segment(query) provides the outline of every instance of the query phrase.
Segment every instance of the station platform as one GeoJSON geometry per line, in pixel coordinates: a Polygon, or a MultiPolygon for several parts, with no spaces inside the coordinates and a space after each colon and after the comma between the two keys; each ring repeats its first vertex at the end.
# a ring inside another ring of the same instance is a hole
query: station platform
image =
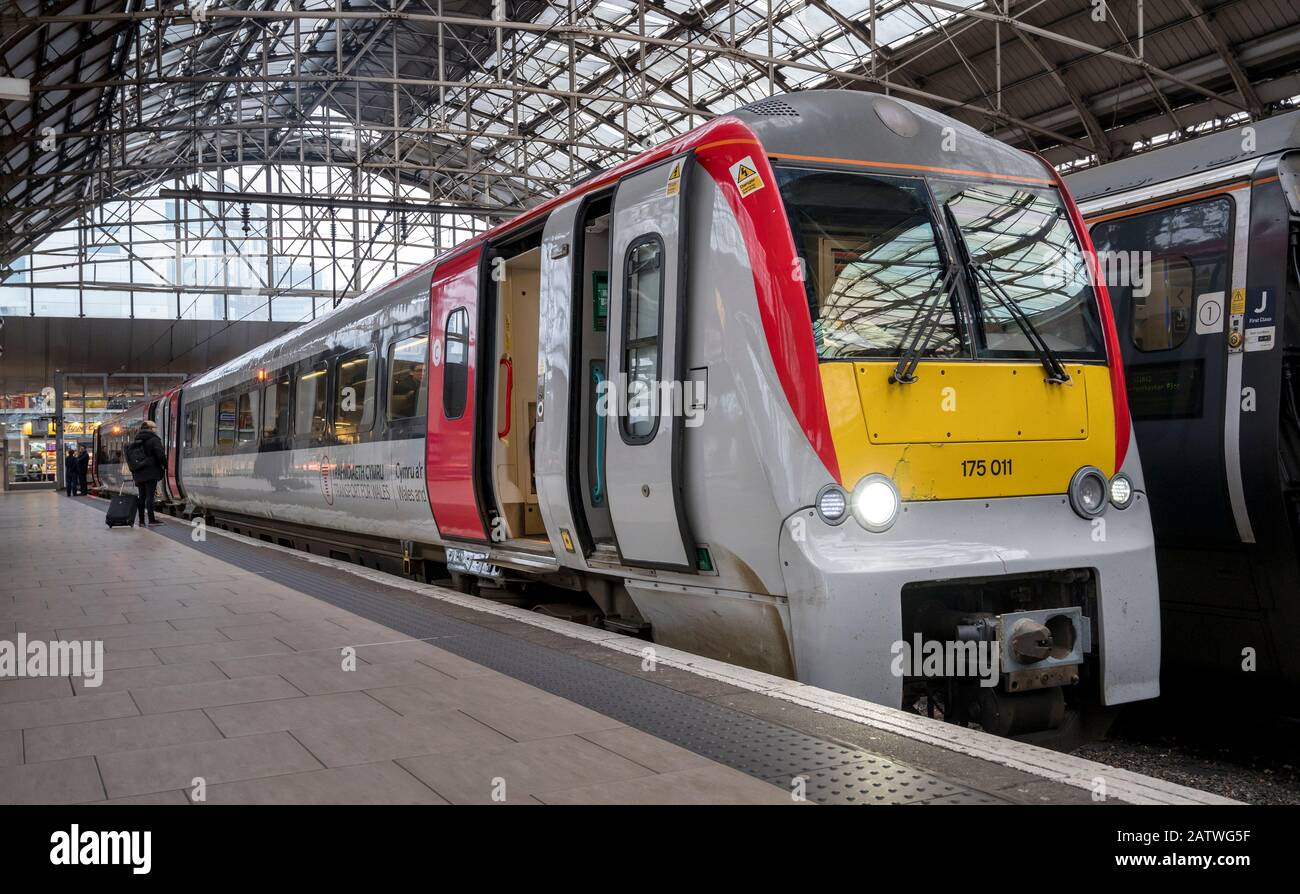
{"type": "Polygon", "coordinates": [[[106,528],[103,499],[39,492],[0,494],[0,642],[102,641],[103,683],[94,688],[80,675],[0,679],[0,803],[246,803],[767,804],[1234,803],[1218,796],[699,657],[602,630],[211,529],[196,543],[186,522],[172,519],[156,529],[106,528]]]}

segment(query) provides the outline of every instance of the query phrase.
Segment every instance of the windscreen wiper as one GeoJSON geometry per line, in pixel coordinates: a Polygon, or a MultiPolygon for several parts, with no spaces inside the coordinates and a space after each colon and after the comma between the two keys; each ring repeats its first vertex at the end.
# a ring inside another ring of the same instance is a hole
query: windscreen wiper
{"type": "Polygon", "coordinates": [[[932,332],[942,318],[941,311],[957,281],[957,265],[950,265],[943,277],[943,281],[936,298],[928,307],[922,320],[916,327],[912,340],[904,351],[889,379],[890,384],[910,384],[916,381],[915,371],[923,353],[928,347],[932,332]]]}
{"type": "Polygon", "coordinates": [[[1047,382],[1062,384],[1071,380],[1068,372],[1029,318],[1019,306],[996,281],[986,268],[972,259],[962,231],[950,206],[945,203],[943,209],[946,222],[963,258],[963,265],[967,271],[976,310],[979,306],[979,295],[978,280],[982,278],[988,285],[993,296],[1008,312],[1020,327],[1048,374],[1047,382]]]}
{"type": "Polygon", "coordinates": [[[993,295],[1019,325],[1037,355],[1040,362],[1047,372],[1047,381],[1051,383],[1062,384],[1070,381],[1070,376],[1061,361],[1048,345],[1045,339],[1029,318],[1019,306],[996,281],[986,268],[976,262],[970,262],[970,269],[987,284],[993,295]]]}

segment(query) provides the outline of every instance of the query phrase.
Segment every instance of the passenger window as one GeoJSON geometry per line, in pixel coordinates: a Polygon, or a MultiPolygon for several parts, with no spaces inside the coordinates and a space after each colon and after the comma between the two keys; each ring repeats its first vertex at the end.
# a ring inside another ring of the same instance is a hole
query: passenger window
{"type": "Polygon", "coordinates": [[[1096,224],[1092,231],[1102,275],[1117,306],[1128,302],[1131,341],[1143,353],[1178,349],[1193,331],[1197,297],[1210,293],[1226,293],[1229,289],[1233,203],[1225,196],[1096,224]],[[1151,251],[1149,264],[1143,262],[1143,251],[1151,251]]]}
{"type": "Polygon", "coordinates": [[[216,431],[216,404],[211,402],[204,405],[201,410],[201,431],[203,439],[203,445],[209,448],[214,446],[216,431]]]}
{"type": "Polygon", "coordinates": [[[469,318],[466,308],[457,308],[448,317],[445,333],[445,358],[443,388],[444,415],[448,420],[463,417],[467,402],[469,355],[469,318]]]}
{"type": "Polygon", "coordinates": [[[236,414],[236,401],[234,397],[230,397],[221,400],[218,406],[217,435],[217,447],[222,448],[235,446],[236,414]]]}
{"type": "Polygon", "coordinates": [[[336,371],[335,416],[335,435],[341,438],[348,438],[373,428],[375,395],[373,354],[368,353],[340,358],[336,371]]]}
{"type": "Polygon", "coordinates": [[[428,340],[427,334],[419,334],[394,343],[390,346],[388,362],[389,377],[387,403],[387,418],[391,421],[426,416],[427,386],[425,378],[425,369],[428,340]]]}
{"type": "Polygon", "coordinates": [[[199,414],[197,410],[191,409],[186,411],[185,420],[184,448],[191,449],[200,444],[199,435],[199,414]]]}
{"type": "Polygon", "coordinates": [[[627,380],[627,410],[621,421],[625,437],[632,441],[646,441],[652,438],[657,427],[657,411],[660,350],[661,302],[664,282],[663,243],[657,236],[647,236],[630,246],[625,260],[624,331],[624,370],[627,380]]]}
{"type": "Polygon", "coordinates": [[[263,412],[262,435],[263,439],[279,439],[289,436],[289,382],[287,377],[283,377],[263,388],[263,412]]]}
{"type": "Polygon", "coordinates": [[[258,390],[243,393],[239,397],[238,410],[237,443],[243,445],[256,442],[258,435],[257,427],[258,409],[260,394],[258,390]]]}
{"type": "Polygon", "coordinates": [[[327,431],[326,407],[327,403],[326,378],[326,366],[321,364],[299,377],[297,383],[294,433],[299,436],[304,435],[321,436],[327,431]]]}

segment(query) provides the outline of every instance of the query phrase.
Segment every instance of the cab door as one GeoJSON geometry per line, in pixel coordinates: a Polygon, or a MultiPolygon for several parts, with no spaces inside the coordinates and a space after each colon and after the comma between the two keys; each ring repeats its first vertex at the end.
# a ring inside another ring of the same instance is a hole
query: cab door
{"type": "Polygon", "coordinates": [[[430,299],[429,379],[425,471],[429,502],[438,530],[445,539],[485,542],[488,538],[478,491],[475,484],[476,422],[475,387],[479,316],[479,268],[482,251],[478,246],[441,264],[433,274],[430,299]]]}
{"type": "Polygon", "coordinates": [[[1090,229],[1100,262],[1108,266],[1107,278],[1124,360],[1130,410],[1148,492],[1154,530],[1161,545],[1191,547],[1240,542],[1250,538],[1248,523],[1234,510],[1229,478],[1241,468],[1224,454],[1226,442],[1236,447],[1235,433],[1239,403],[1226,400],[1234,368],[1239,369],[1240,355],[1232,340],[1234,317],[1244,305],[1244,263],[1240,263],[1244,190],[1170,206],[1142,207],[1101,219],[1090,229]]]}
{"type": "Polygon", "coordinates": [[[608,504],[620,554],[625,564],[688,571],[695,569],[694,550],[685,510],[682,467],[684,422],[680,409],[683,376],[687,229],[686,200],[694,156],[685,153],[620,180],[614,197],[609,284],[609,354],[606,368],[617,399],[606,403],[613,416],[604,428],[608,504]]]}

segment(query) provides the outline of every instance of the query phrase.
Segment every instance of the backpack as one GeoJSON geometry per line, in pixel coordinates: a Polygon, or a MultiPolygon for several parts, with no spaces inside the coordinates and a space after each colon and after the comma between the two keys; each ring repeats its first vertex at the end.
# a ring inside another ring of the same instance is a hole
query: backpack
{"type": "Polygon", "coordinates": [[[129,443],[124,452],[129,469],[134,473],[142,471],[150,466],[152,458],[143,440],[137,439],[129,443]]]}

